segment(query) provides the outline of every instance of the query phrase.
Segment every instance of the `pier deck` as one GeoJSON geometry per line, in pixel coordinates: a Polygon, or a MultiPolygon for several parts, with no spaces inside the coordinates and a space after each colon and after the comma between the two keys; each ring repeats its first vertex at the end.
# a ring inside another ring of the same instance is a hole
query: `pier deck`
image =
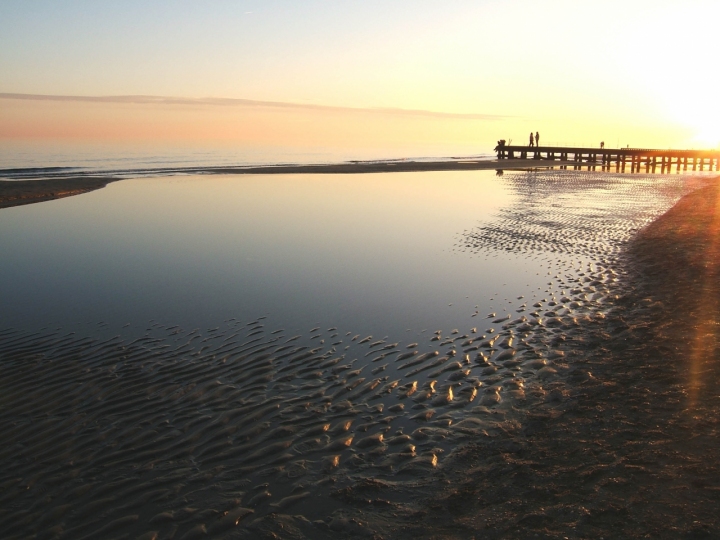
{"type": "Polygon", "coordinates": [[[663,173],[670,173],[674,167],[676,172],[691,170],[696,171],[720,171],[720,150],[669,150],[630,148],[613,149],[609,148],[560,147],[542,146],[522,146],[498,145],[496,149],[498,160],[509,159],[519,159],[570,162],[574,165],[561,165],[562,168],[600,167],[604,170],[610,170],[613,166],[617,172],[625,172],[628,165],[630,172],[663,173]]]}

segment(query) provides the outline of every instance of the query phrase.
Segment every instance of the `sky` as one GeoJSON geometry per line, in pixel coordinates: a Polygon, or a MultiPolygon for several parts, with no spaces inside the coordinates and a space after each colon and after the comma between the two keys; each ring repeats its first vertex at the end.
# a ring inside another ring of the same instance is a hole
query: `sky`
{"type": "Polygon", "coordinates": [[[525,144],[529,131],[541,131],[541,143],[657,147],[716,147],[720,142],[720,106],[715,85],[719,2],[703,0],[608,0],[598,3],[563,0],[364,0],[360,1],[212,0],[99,1],[5,0],[0,5],[0,141],[35,140],[137,141],[251,145],[406,147],[419,151],[490,150],[501,137],[525,144]]]}

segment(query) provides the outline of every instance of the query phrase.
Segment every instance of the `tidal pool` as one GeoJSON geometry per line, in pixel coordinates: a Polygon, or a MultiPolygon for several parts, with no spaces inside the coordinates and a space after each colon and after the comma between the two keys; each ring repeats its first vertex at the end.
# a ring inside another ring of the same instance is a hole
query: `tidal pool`
{"type": "Polygon", "coordinates": [[[142,334],[149,320],[191,328],[211,328],[230,318],[249,320],[265,315],[282,327],[304,332],[316,324],[385,335],[469,325],[476,310],[482,316],[515,308],[517,297],[547,286],[547,268],[513,252],[471,253],[455,245],[462,233],[490,220],[513,202],[514,193],[490,171],[451,173],[413,173],[366,175],[214,176],[147,178],[118,182],[94,193],[0,212],[0,296],[3,300],[0,326],[81,328],[83,324],[106,323],[115,334],[127,323],[142,334]]]}
{"type": "Polygon", "coordinates": [[[82,196],[0,211],[0,425],[7,443],[1,451],[0,527],[13,538],[42,533],[61,538],[125,534],[145,537],[254,536],[267,522],[286,523],[310,538],[338,531],[369,533],[373,528],[343,516],[387,505],[413,505],[412,497],[397,486],[427,486],[447,455],[467,441],[489,436],[506,422],[523,422],[523,411],[562,391],[569,361],[554,345],[611,309],[614,285],[623,276],[616,260],[628,238],[703,181],[687,177],[601,174],[566,171],[507,173],[501,177],[482,171],[364,175],[204,176],[131,179],[82,196]],[[382,487],[382,497],[364,492],[382,487]]]}

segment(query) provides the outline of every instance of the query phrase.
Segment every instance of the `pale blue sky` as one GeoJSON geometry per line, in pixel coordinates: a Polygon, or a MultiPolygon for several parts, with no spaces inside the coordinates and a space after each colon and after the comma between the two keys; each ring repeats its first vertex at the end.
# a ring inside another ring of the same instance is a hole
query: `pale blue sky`
{"type": "Polygon", "coordinates": [[[582,114],[585,122],[667,123],[707,132],[720,122],[714,88],[715,70],[707,63],[715,56],[718,2],[706,0],[608,0],[598,3],[563,0],[425,0],[349,1],[217,0],[99,1],[3,0],[0,6],[0,92],[76,95],[118,95],[137,94],[196,97],[224,97],[356,107],[393,107],[463,113],[553,117],[569,125],[582,114]]]}

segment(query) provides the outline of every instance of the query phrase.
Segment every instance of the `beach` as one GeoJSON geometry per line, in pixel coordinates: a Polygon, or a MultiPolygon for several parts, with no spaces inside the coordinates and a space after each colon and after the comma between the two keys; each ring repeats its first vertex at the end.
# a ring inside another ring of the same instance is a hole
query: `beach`
{"type": "MultiPolygon", "coordinates": [[[[488,538],[624,537],[709,538],[717,536],[719,528],[716,512],[720,481],[717,440],[720,406],[715,386],[719,376],[717,246],[719,183],[686,195],[674,208],[638,233],[622,261],[628,272],[618,289],[612,312],[583,326],[582,331],[568,332],[556,345],[568,360],[565,366],[569,387],[548,396],[528,413],[527,423],[505,423],[482,444],[471,443],[444,466],[421,508],[413,508],[399,537],[424,536],[429,527],[436,531],[433,535],[461,538],[480,534],[488,538]]],[[[394,491],[390,485],[371,487],[372,494],[394,491]]],[[[384,525],[390,529],[394,520],[387,516],[384,525]]]]}
{"type": "MultiPolygon", "coordinates": [[[[425,494],[425,505],[408,516],[400,537],[422,536],[432,527],[436,536],[463,538],[479,534],[487,538],[597,538],[602,537],[715,538],[720,531],[717,509],[720,486],[718,431],[720,424],[720,400],[717,392],[720,314],[718,300],[717,257],[720,184],[714,184],[685,196],[676,206],[637,234],[622,261],[628,273],[617,289],[613,308],[607,316],[584,325],[581,331],[569,332],[558,346],[567,359],[567,389],[529,411],[527,423],[505,425],[481,444],[471,443],[446,464],[433,487],[445,485],[439,492],[425,494]]],[[[389,528],[392,521],[387,515],[384,525],[389,528]]]]}
{"type": "Polygon", "coordinates": [[[471,508],[463,508],[470,519],[469,530],[491,525],[489,537],[523,537],[529,528],[543,536],[708,538],[718,536],[717,502],[720,491],[719,451],[717,437],[720,420],[720,400],[717,392],[719,351],[717,339],[720,320],[718,297],[718,231],[720,184],[716,183],[687,195],[671,210],[644,229],[631,241],[625,262],[629,278],[621,285],[613,314],[572,336],[562,345],[568,355],[576,355],[567,373],[574,390],[551,405],[532,412],[530,425],[491,444],[473,449],[458,459],[486,461],[489,453],[498,464],[494,467],[480,466],[472,482],[466,482],[443,502],[449,508],[459,498],[478,501],[471,508]],[[497,522],[498,505],[503,509],[503,522],[497,522]],[[522,495],[522,505],[513,497],[522,495]]]}
{"type": "Polygon", "coordinates": [[[9,540],[553,539],[720,539],[720,120],[715,77],[701,51],[717,50],[716,2],[605,3],[529,2],[184,2],[51,2],[3,1],[0,10],[0,537],[9,540]],[[671,65],[683,66],[685,77],[655,79],[671,65]]]}
{"type": "MultiPolygon", "coordinates": [[[[635,235],[621,261],[627,273],[612,293],[616,295],[610,312],[560,336],[554,342],[565,384],[547,385],[521,421],[498,421],[490,432],[486,425],[475,426],[467,443],[447,460],[431,479],[404,490],[399,484],[381,481],[360,483],[340,493],[344,500],[368,509],[352,518],[326,524],[328,531],[358,531],[363,519],[370,528],[392,538],[640,538],[713,538],[720,534],[717,506],[720,493],[720,449],[716,443],[720,420],[719,371],[718,236],[720,184],[716,178],[713,184],[685,196],[672,209],[635,235]],[[421,500],[413,505],[390,501],[421,500]]],[[[302,535],[299,525],[286,521],[283,525],[302,535]]]]}
{"type": "MultiPolygon", "coordinates": [[[[247,226],[219,216],[250,214],[247,222],[262,231],[281,218],[299,229],[302,215],[323,215],[339,234],[323,237],[320,226],[291,241],[324,263],[359,252],[357,261],[388,259],[377,275],[394,284],[422,279],[414,269],[439,258],[438,269],[419,282],[441,288],[443,275],[461,282],[452,294],[470,297],[407,306],[386,316],[352,298],[370,296],[371,286],[358,286],[347,299],[351,314],[332,310],[332,322],[310,326],[310,316],[298,315],[304,331],[277,324],[278,308],[254,318],[230,318],[213,327],[140,319],[127,331],[95,318],[68,332],[48,323],[0,329],[1,425],[10,442],[0,456],[4,468],[2,526],[11,538],[39,534],[60,538],[119,535],[147,537],[307,538],[362,537],[399,538],[714,537],[720,532],[716,509],[720,480],[716,440],[720,407],[715,389],[718,375],[717,237],[720,188],[717,178],[537,170],[471,176],[421,177],[409,173],[448,172],[444,168],[404,171],[410,176],[369,175],[360,179],[376,187],[363,203],[364,182],[342,182],[343,176],[287,175],[234,187],[234,175],[119,182],[84,199],[58,201],[56,224],[75,213],[104,211],[115,235],[129,209],[137,209],[137,229],[147,235],[161,221],[142,221],[138,195],[161,202],[185,189],[194,206],[160,207],[172,233],[182,231],[183,256],[197,252],[206,272],[230,244],[226,239],[217,252],[199,250],[209,237],[230,238],[247,226]],[[297,215],[275,201],[260,213],[220,203],[271,185],[289,201],[298,200],[296,183],[316,198],[336,188],[339,193],[324,206],[302,208],[297,215]],[[338,244],[368,216],[398,215],[375,236],[351,238],[345,251],[338,244]],[[446,227],[456,235],[431,242],[430,233],[457,214],[481,214],[478,198],[498,198],[478,222],[459,220],[446,227]],[[426,240],[403,255],[406,264],[395,277],[388,271],[403,264],[391,254],[413,234],[426,240]],[[416,328],[392,321],[413,309],[432,313],[416,328]],[[404,235],[384,249],[377,240],[409,220],[404,235]],[[204,222],[203,205],[216,217],[191,245],[189,232],[204,222]],[[340,224],[347,199],[360,206],[357,221],[340,224]],[[369,324],[357,315],[365,308],[375,323],[373,334],[351,328],[369,324]],[[189,207],[201,217],[178,229],[190,217],[189,207]],[[204,203],[199,197],[204,189],[216,194],[204,203]],[[492,283],[474,291],[472,281],[492,283]],[[329,243],[328,255],[314,248],[329,243]]],[[[138,267],[169,266],[160,259],[137,257],[138,246],[130,244],[138,267]]],[[[311,291],[301,309],[321,301],[308,280],[298,282],[311,291]]],[[[99,222],[94,233],[102,244],[114,241],[99,222]]],[[[244,277],[243,267],[233,258],[231,282],[244,277]]],[[[170,244],[174,234],[147,246],[150,253],[170,244]]],[[[330,292],[333,279],[323,279],[321,293],[337,304],[330,292]]],[[[37,211],[25,215],[45,227],[48,217],[37,211]]],[[[427,287],[409,288],[408,297],[423,296],[427,287]]],[[[304,259],[292,259],[275,266],[302,266],[304,259]]],[[[262,280],[271,280],[267,266],[260,266],[262,280]]],[[[279,305],[291,312],[290,293],[279,305]]],[[[271,246],[285,236],[262,237],[271,246]]],[[[232,248],[259,257],[244,244],[232,248]]]]}

